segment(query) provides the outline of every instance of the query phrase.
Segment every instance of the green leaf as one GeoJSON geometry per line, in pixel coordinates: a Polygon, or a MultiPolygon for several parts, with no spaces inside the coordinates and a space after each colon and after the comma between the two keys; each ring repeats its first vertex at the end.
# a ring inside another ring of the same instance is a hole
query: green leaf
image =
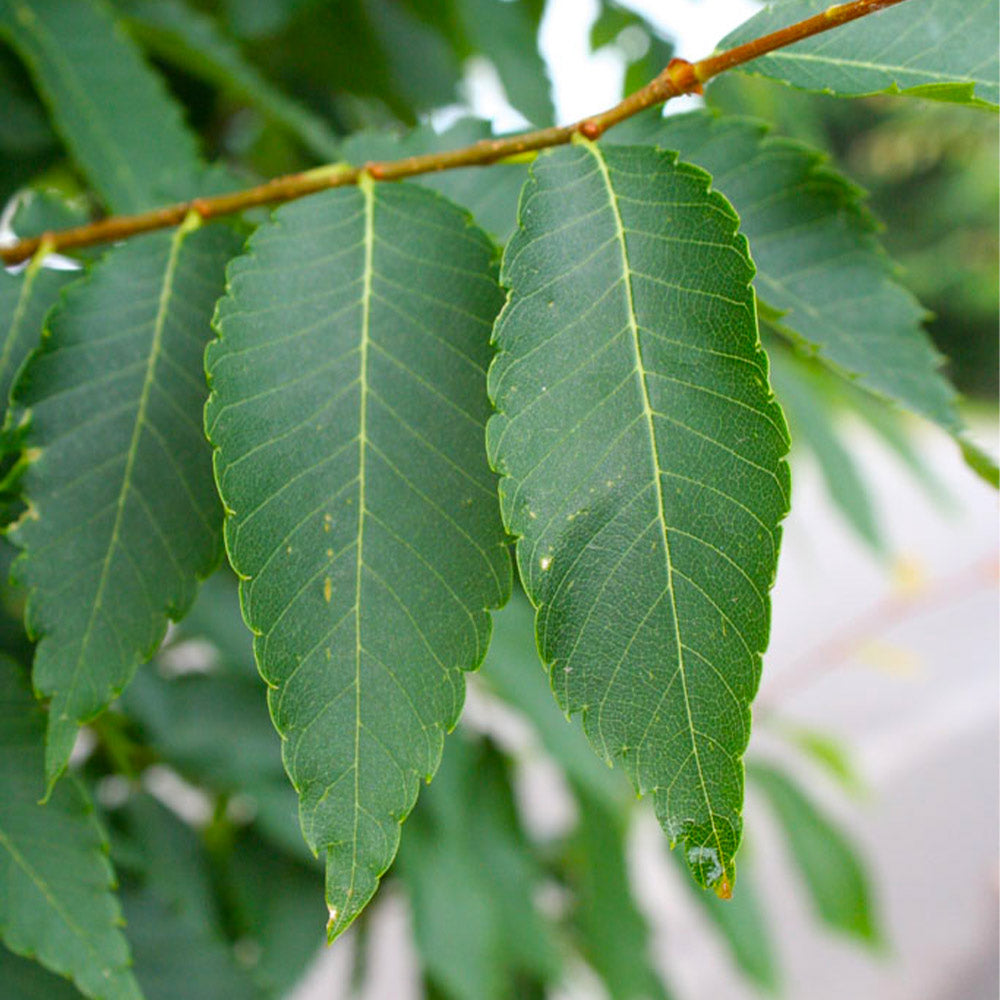
{"type": "Polygon", "coordinates": [[[34,700],[19,666],[5,657],[0,660],[0,804],[0,937],[17,954],[33,957],[48,968],[73,980],[84,995],[102,1000],[137,1000],[141,995],[130,971],[129,949],[120,929],[121,914],[112,891],[115,876],[107,859],[107,845],[82,788],[71,780],[62,784],[44,807],[37,802],[42,786],[43,713],[34,700]]]}
{"type": "Polygon", "coordinates": [[[427,976],[443,995],[458,1000],[494,1000],[527,994],[527,983],[551,982],[558,974],[559,960],[550,931],[532,902],[540,881],[538,867],[518,821],[506,760],[491,743],[458,737],[448,742],[440,772],[411,818],[400,853],[399,868],[410,895],[415,938],[427,976]]]}
{"type": "Polygon", "coordinates": [[[151,890],[130,888],[122,889],[122,901],[135,958],[136,975],[148,1000],[177,1000],[179,983],[185,1000],[261,1000],[263,995],[244,972],[235,964],[231,951],[217,936],[209,932],[187,912],[172,906],[151,890]]]}
{"type": "Polygon", "coordinates": [[[828,926],[878,946],[882,939],[875,912],[869,882],[860,858],[844,832],[816,807],[790,777],[773,767],[755,763],[747,771],[755,786],[765,794],[783,829],[793,858],[802,876],[817,914],[828,926]]]}
{"type": "Polygon", "coordinates": [[[132,793],[124,804],[109,815],[108,821],[115,823],[112,855],[127,881],[142,883],[173,909],[183,913],[209,934],[219,921],[207,856],[201,841],[195,831],[163,804],[146,792],[132,793]]]}
{"type": "Polygon", "coordinates": [[[256,635],[255,656],[268,685],[272,717],[283,738],[284,763],[300,796],[301,821],[308,844],[326,857],[331,938],[347,927],[370,899],[396,851],[400,825],[416,799],[419,781],[435,773],[446,731],[454,725],[463,699],[462,671],[476,667],[485,655],[491,623],[485,608],[501,605],[509,595],[510,567],[481,435],[489,411],[484,372],[489,355],[488,330],[500,303],[491,244],[458,209],[420,186],[363,182],[359,188],[326,192],[283,207],[250,241],[248,252],[229,268],[229,291],[216,312],[219,336],[206,353],[212,393],[206,411],[206,428],[215,447],[216,479],[227,509],[226,542],[232,565],[241,577],[243,615],[256,635]]]}
{"type": "Polygon", "coordinates": [[[770,352],[773,382],[788,420],[794,444],[803,444],[813,455],[817,462],[829,495],[858,535],[877,552],[885,554],[885,541],[872,504],[869,489],[848,448],[841,439],[837,427],[838,415],[826,394],[822,369],[818,372],[790,353],[779,348],[770,352]]]}
{"type": "Polygon", "coordinates": [[[243,831],[237,839],[223,874],[238,924],[237,929],[242,939],[253,940],[259,951],[259,958],[252,970],[253,977],[272,996],[286,996],[308,970],[312,961],[321,951],[324,941],[322,928],[326,913],[319,890],[322,876],[315,870],[278,854],[250,831],[243,831]]]}
{"type": "Polygon", "coordinates": [[[148,50],[253,107],[267,119],[297,137],[307,149],[324,161],[338,158],[338,139],[324,120],[283,93],[262,76],[210,17],[175,0],[116,0],[126,17],[130,34],[148,50]]]}
{"type": "Polygon", "coordinates": [[[5,47],[0,50],[0,93],[2,97],[4,113],[0,117],[0,205],[5,204],[20,186],[27,182],[50,162],[58,143],[47,119],[44,108],[33,92],[29,81],[13,55],[5,47]]]}
{"type": "Polygon", "coordinates": [[[847,747],[840,739],[827,733],[809,728],[772,720],[771,727],[814,764],[835,780],[846,793],[853,796],[861,796],[865,791],[864,781],[857,770],[847,747]]]}
{"type": "Polygon", "coordinates": [[[16,377],[29,354],[38,346],[42,336],[42,320],[55,302],[62,288],[78,276],[79,272],[52,269],[43,266],[42,258],[37,256],[26,267],[15,274],[0,268],[0,333],[4,337],[0,346],[0,402],[5,412],[16,377]]]}
{"type": "Polygon", "coordinates": [[[238,676],[222,674],[191,674],[167,680],[152,671],[143,671],[123,695],[123,707],[129,715],[140,723],[153,749],[186,777],[220,791],[253,795],[260,785],[285,784],[280,752],[280,742],[270,722],[263,699],[263,685],[238,676]]]}
{"type": "Polygon", "coordinates": [[[5,948],[0,946],[0,981],[4,984],[5,1000],[79,1000],[80,994],[71,983],[49,972],[35,962],[16,955],[5,948]]]}
{"type": "Polygon", "coordinates": [[[966,440],[964,425],[955,407],[955,391],[938,370],[941,359],[921,325],[927,313],[899,281],[892,264],[875,237],[877,226],[863,203],[863,192],[827,164],[822,154],[797,141],[769,136],[764,123],[735,117],[717,117],[705,111],[644,122],[639,127],[645,140],[674,151],[712,173],[714,187],[728,198],[740,216],[741,229],[749,241],[758,271],[755,285],[777,332],[862,388],[933,421],[981,458],[981,464],[991,462],[966,440]]]}
{"type": "Polygon", "coordinates": [[[50,787],[66,765],[79,724],[97,716],[130,680],[137,666],[155,653],[170,618],[180,618],[193,601],[198,579],[207,575],[219,559],[219,507],[211,476],[210,455],[197,415],[206,396],[201,358],[214,304],[223,289],[224,264],[239,246],[234,233],[225,226],[195,228],[187,224],[174,231],[137,238],[111,251],[86,277],[69,289],[49,318],[43,346],[26,367],[15,391],[15,402],[26,410],[25,457],[22,491],[27,510],[8,535],[23,552],[15,564],[14,575],[28,590],[26,622],[30,634],[39,638],[32,677],[37,693],[51,698],[45,773],[50,787]]]}
{"type": "Polygon", "coordinates": [[[495,615],[492,641],[481,671],[483,680],[492,691],[523,714],[531,723],[546,749],[568,777],[611,810],[625,808],[629,787],[622,778],[595,757],[580,728],[562,715],[553,701],[553,694],[547,673],[539,657],[534,638],[534,610],[519,590],[504,609],[495,615]]]}
{"type": "Polygon", "coordinates": [[[135,954],[135,972],[148,1000],[177,1000],[181,981],[184,1000],[229,1000],[232,996],[256,1000],[263,995],[246,970],[236,963],[233,949],[223,932],[221,907],[216,893],[221,875],[215,869],[228,855],[222,847],[212,856],[206,848],[208,830],[201,837],[169,809],[146,793],[133,795],[108,818],[122,829],[114,841],[115,856],[121,856],[120,867],[125,875],[121,892],[128,922],[127,933],[135,954]]]}
{"type": "Polygon", "coordinates": [[[580,821],[566,849],[565,865],[568,884],[575,897],[572,918],[576,942],[583,956],[599,975],[612,1000],[667,1000],[666,990],[651,960],[650,951],[650,930],[643,915],[636,905],[628,877],[626,853],[626,830],[619,811],[609,811],[603,803],[576,785],[580,821]]]}
{"type": "Polygon", "coordinates": [[[196,188],[202,171],[194,137],[184,125],[178,105],[168,96],[161,80],[148,67],[101,0],[0,0],[0,31],[25,62],[71,154],[108,207],[118,212],[138,212],[170,201],[203,193],[196,188]]]}
{"type": "Polygon", "coordinates": [[[737,218],[703,172],[654,149],[596,145],[585,141],[539,157],[521,199],[519,230],[505,250],[502,280],[511,294],[493,335],[500,352],[490,371],[490,393],[499,412],[487,426],[488,451],[502,478],[500,492],[504,521],[515,536],[522,582],[537,609],[537,639],[561,708],[583,714],[584,730],[602,758],[621,761],[639,793],[653,793],[656,811],[673,844],[680,841],[697,880],[725,895],[730,891],[741,830],[742,756],[749,734],[749,704],[759,682],[761,652],[766,647],[781,520],[788,504],[787,429],[769,388],[766,356],[760,348],[746,241],[736,234],[737,218]]]}
{"type": "MultiPolygon", "coordinates": [[[[527,174],[527,166],[521,163],[493,164],[487,168],[473,167],[426,174],[415,179],[417,183],[438,191],[470,211],[478,223],[500,243],[504,244],[515,227],[519,194],[527,174]]],[[[493,137],[489,122],[466,117],[438,134],[430,125],[423,125],[402,135],[372,131],[353,133],[341,145],[341,156],[348,162],[360,166],[369,161],[399,159],[420,154],[457,149],[493,137]]]]}
{"type": "Polygon", "coordinates": [[[539,52],[537,36],[538,20],[528,0],[462,0],[458,7],[469,40],[473,49],[486,55],[493,63],[499,75],[510,104],[524,115],[527,120],[537,126],[553,124],[555,115],[546,65],[539,52]]]}
{"type": "MultiPolygon", "coordinates": [[[[797,87],[842,96],[861,96],[878,93],[905,94],[938,100],[996,108],[1000,102],[998,32],[1000,17],[997,0],[911,0],[776,51],[745,65],[744,71],[774,78],[797,87]]],[[[786,0],[768,5],[720,42],[719,49],[729,48],[824,11],[830,6],[828,0],[786,0]]]]}
{"type": "Polygon", "coordinates": [[[777,958],[766,915],[762,907],[759,890],[746,861],[741,858],[739,887],[730,900],[721,900],[710,894],[699,892],[692,886],[692,896],[725,943],[738,969],[753,984],[772,993],[778,993],[780,977],[777,958]]]}

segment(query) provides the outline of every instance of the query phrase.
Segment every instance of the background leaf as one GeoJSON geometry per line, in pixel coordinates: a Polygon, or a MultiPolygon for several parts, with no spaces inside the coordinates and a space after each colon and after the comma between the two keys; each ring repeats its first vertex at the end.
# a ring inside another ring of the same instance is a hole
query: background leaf
{"type": "Polygon", "coordinates": [[[815,458],[829,494],[855,531],[877,552],[885,553],[884,538],[873,507],[868,487],[849,449],[838,434],[837,423],[838,416],[830,399],[824,397],[824,380],[804,362],[780,348],[771,351],[772,380],[788,420],[794,445],[804,445],[815,458]]]}
{"type": "Polygon", "coordinates": [[[542,984],[554,980],[560,965],[549,924],[542,919],[533,902],[540,879],[537,862],[519,825],[506,761],[492,744],[459,735],[448,742],[441,769],[409,822],[399,859],[400,871],[410,895],[415,938],[427,976],[443,995],[456,1000],[485,1000],[534,995],[542,984]]]}
{"type": "Polygon", "coordinates": [[[219,507],[211,477],[209,451],[197,416],[206,394],[201,358],[213,307],[222,290],[224,266],[239,244],[227,226],[185,227],[137,238],[110,252],[85,279],[74,285],[51,316],[43,346],[28,365],[16,391],[17,404],[29,412],[22,491],[28,509],[8,535],[22,551],[14,573],[28,591],[26,622],[30,635],[39,637],[33,675],[36,691],[51,698],[45,772],[51,785],[66,765],[79,724],[96,716],[127,684],[138,665],[152,655],[165,633],[168,617],[181,617],[193,599],[198,578],[209,574],[219,556],[219,507]]]}
{"type": "Polygon", "coordinates": [[[673,150],[712,173],[714,186],[730,200],[740,216],[741,230],[749,240],[758,272],[754,285],[771,318],[768,325],[839,373],[881,398],[905,407],[938,424],[968,450],[964,424],[955,407],[955,391],[938,370],[942,361],[921,326],[926,312],[899,281],[891,262],[875,239],[876,224],[864,206],[863,192],[827,164],[822,154],[796,141],[767,135],[767,125],[752,120],[697,112],[637,123],[625,138],[640,132],[646,140],[673,150]]]}
{"type": "Polygon", "coordinates": [[[555,115],[546,65],[539,51],[537,35],[542,5],[526,0],[465,0],[457,5],[471,49],[483,53],[492,61],[499,75],[509,102],[533,125],[545,126],[553,123],[555,115]]]}
{"type": "Polygon", "coordinates": [[[16,953],[34,958],[50,969],[71,978],[85,995],[102,1000],[138,1000],[141,994],[129,969],[130,953],[120,927],[122,914],[112,892],[114,876],[106,856],[107,846],[82,788],[73,781],[63,782],[45,806],[37,804],[42,785],[43,716],[18,665],[4,656],[0,661],[0,747],[4,761],[0,773],[0,937],[16,953]]]}
{"type": "Polygon", "coordinates": [[[612,1000],[666,1000],[667,992],[650,958],[650,932],[644,917],[635,904],[627,869],[625,823],[600,800],[592,797],[578,786],[575,790],[580,808],[579,823],[567,847],[565,861],[567,879],[576,899],[571,918],[577,944],[584,957],[600,976],[612,1000]]]}
{"type": "Polygon", "coordinates": [[[101,0],[0,0],[0,31],[26,63],[71,154],[108,207],[117,212],[136,212],[204,192],[197,189],[202,169],[195,138],[185,127],[178,107],[169,97],[162,82],[146,65],[101,0]]]}
{"type": "MultiPolygon", "coordinates": [[[[795,86],[845,96],[859,96],[877,93],[900,93],[954,102],[997,107],[1000,102],[1000,59],[998,55],[1000,11],[996,0],[908,0],[907,4],[891,7],[769,54],[746,65],[744,71],[773,77],[795,86]]],[[[826,10],[829,4],[824,0],[787,0],[769,4],[720,42],[719,49],[726,49],[826,10]]]]}
{"type": "Polygon", "coordinates": [[[639,792],[653,793],[656,811],[672,843],[679,841],[698,881],[728,894],[741,830],[742,756],[749,734],[749,703],[757,687],[769,625],[769,597],[788,494],[787,429],[767,383],[767,361],[759,345],[747,249],[729,204],[708,189],[708,175],[651,148],[580,144],[540,155],[521,198],[520,228],[505,250],[502,282],[512,291],[494,333],[499,352],[490,372],[490,391],[499,414],[489,421],[487,440],[491,461],[504,477],[499,490],[505,523],[516,537],[521,580],[538,611],[536,634],[558,700],[566,712],[582,712],[585,732],[604,760],[620,760],[639,792]]]}
{"type": "Polygon", "coordinates": [[[882,939],[873,905],[868,879],[856,850],[841,830],[813,804],[797,784],[782,772],[771,766],[755,763],[747,771],[755,786],[765,794],[782,827],[792,856],[802,876],[817,913],[829,926],[877,946],[882,939]]]}
{"type": "Polygon", "coordinates": [[[489,640],[489,607],[504,603],[509,591],[509,563],[495,501],[495,482],[482,452],[488,331],[500,300],[490,244],[459,210],[420,186],[362,184],[360,189],[330,191],[284,207],[250,240],[249,252],[229,269],[229,292],[216,313],[220,337],[207,352],[212,391],[205,422],[216,449],[216,475],[228,512],[226,538],[260,667],[269,685],[272,717],[284,740],[284,761],[300,797],[303,832],[313,850],[325,852],[331,937],[346,928],[371,897],[396,851],[400,823],[415,802],[419,781],[435,772],[445,732],[453,726],[462,703],[462,671],[479,665],[489,640]]]}
{"type": "Polygon", "coordinates": [[[210,17],[175,0],[116,0],[126,17],[130,34],[155,55],[176,65],[252,106],[266,118],[295,135],[309,151],[322,160],[337,159],[337,136],[323,119],[287,96],[263,77],[210,17]]]}

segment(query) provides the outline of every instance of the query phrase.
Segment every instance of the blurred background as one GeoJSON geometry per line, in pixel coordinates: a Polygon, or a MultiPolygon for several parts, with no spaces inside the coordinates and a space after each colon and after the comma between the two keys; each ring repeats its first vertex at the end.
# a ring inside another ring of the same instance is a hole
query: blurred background
{"type": "MultiPolygon", "coordinates": [[[[152,999],[286,995],[298,1000],[511,997],[741,999],[776,993],[794,1000],[993,1000],[998,994],[998,528],[996,495],[963,465],[953,443],[929,425],[887,410],[819,373],[799,371],[789,349],[775,342],[776,362],[788,353],[794,495],[774,598],[772,642],[756,707],[744,845],[735,900],[727,905],[693,891],[646,806],[597,761],[548,696],[521,600],[498,616],[496,639],[437,778],[404,828],[400,859],[364,918],[330,949],[322,949],[322,876],[297,832],[293,792],[285,780],[229,576],[218,573],[155,661],[77,748],[79,774],[94,785],[111,835],[134,949],[155,967],[144,987],[152,999]],[[819,433],[809,399],[834,421],[819,433]]],[[[605,107],[654,76],[674,53],[695,60],[759,7],[751,0],[516,0],[470,0],[473,18],[452,24],[436,0],[202,0],[195,4],[219,58],[208,67],[186,49],[173,0],[120,0],[115,7],[186,110],[209,152],[256,176],[309,168],[350,131],[427,125],[444,130],[475,114],[500,132],[547,120],[570,121],[605,107]],[[244,62],[307,111],[296,136],[287,110],[241,71],[244,62]]],[[[997,117],[976,110],[907,99],[836,100],[733,74],[713,83],[705,99],[717,109],[758,117],[824,151],[864,189],[904,282],[929,310],[928,329],[944,355],[976,437],[997,454],[997,117]]],[[[91,213],[21,66],[0,46],[0,84],[11,98],[0,119],[0,187],[8,201],[4,224],[23,234],[91,213]]],[[[7,588],[4,646],[26,651],[16,618],[21,596],[7,588]]],[[[704,103],[692,96],[672,103],[670,114],[704,103]]]]}

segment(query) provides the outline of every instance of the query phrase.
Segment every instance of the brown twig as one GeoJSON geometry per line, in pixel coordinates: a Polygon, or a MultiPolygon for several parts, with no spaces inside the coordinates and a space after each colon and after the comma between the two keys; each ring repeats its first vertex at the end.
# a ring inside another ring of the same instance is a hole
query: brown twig
{"type": "Polygon", "coordinates": [[[329,188],[355,184],[364,171],[376,180],[389,181],[454,168],[488,165],[504,159],[568,143],[576,132],[594,140],[608,129],[646,109],[686,93],[700,92],[702,84],[719,74],[775,50],[894,5],[905,0],[852,0],[769,34],[694,63],[675,59],[649,84],[610,109],[570,125],[547,128],[519,135],[479,141],[462,149],[410,157],[396,161],[372,162],[360,167],[335,164],[300,173],[285,175],[235,193],[193,199],[138,214],[113,216],[89,224],[24,239],[0,249],[0,259],[9,266],[32,258],[43,246],[49,252],[120,240],[134,235],[178,225],[193,211],[206,220],[269,204],[285,202],[329,188]]]}

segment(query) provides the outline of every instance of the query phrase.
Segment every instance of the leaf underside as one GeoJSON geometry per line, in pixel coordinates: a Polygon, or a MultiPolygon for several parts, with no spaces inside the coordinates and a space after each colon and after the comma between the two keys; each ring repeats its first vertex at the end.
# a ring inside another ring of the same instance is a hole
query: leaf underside
{"type": "Polygon", "coordinates": [[[48,969],[71,978],[86,996],[111,1000],[138,1000],[140,993],[130,971],[128,946],[120,928],[122,915],[112,893],[113,873],[106,856],[108,848],[81,787],[72,781],[63,782],[45,806],[37,804],[42,781],[44,714],[33,698],[19,665],[0,657],[0,750],[4,764],[0,771],[0,938],[17,954],[34,957],[48,969]]]}
{"type": "Polygon", "coordinates": [[[864,193],[828,164],[821,153],[798,141],[768,135],[768,126],[755,120],[696,112],[633,126],[631,134],[670,150],[711,172],[714,187],[730,201],[740,216],[740,225],[751,246],[757,273],[754,284],[759,297],[777,318],[770,323],[775,330],[828,367],[873,394],[931,420],[967,448],[964,424],[955,406],[956,392],[940,371],[942,360],[922,326],[927,312],[900,281],[896,269],[876,238],[877,224],[864,206],[864,193]]]}
{"type": "Polygon", "coordinates": [[[504,603],[510,588],[510,566],[481,436],[490,407],[484,387],[490,328],[501,301],[490,243],[462,212],[437,195],[415,185],[362,185],[360,189],[330,191],[284,207],[250,241],[249,252],[232,265],[207,362],[212,390],[205,424],[216,451],[216,478],[227,509],[226,542],[232,564],[242,578],[241,599],[261,672],[269,684],[272,719],[282,736],[285,766],[300,796],[300,818],[307,843],[326,858],[331,938],[346,928],[370,899],[397,849],[400,824],[414,804],[420,779],[430,779],[463,701],[462,671],[480,664],[491,632],[487,609],[504,603]]]}
{"type": "Polygon", "coordinates": [[[51,314],[42,348],[31,358],[15,390],[15,402],[31,420],[23,442],[28,460],[21,489],[28,509],[8,535],[22,551],[13,572],[28,591],[26,623],[31,635],[40,637],[32,676],[37,693],[51,698],[45,771],[50,785],[66,766],[78,726],[102,711],[161,642],[169,618],[180,618],[193,599],[197,582],[211,571],[220,554],[220,511],[199,414],[207,394],[201,360],[214,304],[223,289],[224,266],[240,244],[227,226],[141,236],[111,251],[86,277],[71,287],[51,314]]]}
{"type": "Polygon", "coordinates": [[[683,841],[690,866],[701,884],[729,892],[740,835],[744,752],[749,732],[749,705],[758,683],[769,627],[769,596],[789,490],[786,425],[768,385],[767,361],[759,342],[746,241],[736,234],[737,218],[723,198],[709,191],[707,174],[651,148],[580,144],[538,157],[520,203],[519,229],[505,251],[502,280],[511,295],[494,333],[499,353],[490,371],[490,392],[498,412],[487,428],[488,451],[501,476],[500,496],[505,523],[515,536],[522,581],[537,610],[536,637],[562,709],[583,714],[585,731],[601,757],[621,761],[640,793],[652,793],[658,817],[673,842],[683,841]]]}
{"type": "MultiPolygon", "coordinates": [[[[745,71],[771,77],[804,89],[844,96],[861,96],[879,93],[898,93],[958,103],[997,107],[1000,102],[998,39],[1000,20],[997,0],[910,0],[764,56],[742,67],[745,71]]],[[[718,48],[727,49],[828,9],[830,0],[786,0],[768,5],[723,40],[718,48]]]]}

